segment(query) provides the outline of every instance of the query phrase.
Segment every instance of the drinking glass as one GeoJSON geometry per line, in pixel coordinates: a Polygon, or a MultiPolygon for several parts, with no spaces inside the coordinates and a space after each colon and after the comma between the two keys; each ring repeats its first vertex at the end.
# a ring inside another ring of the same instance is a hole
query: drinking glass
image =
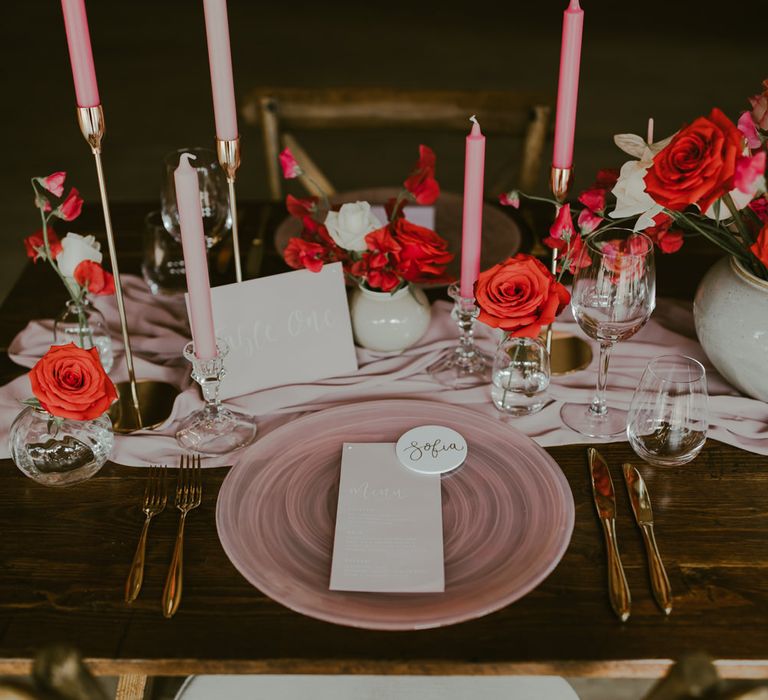
{"type": "Polygon", "coordinates": [[[590,405],[565,404],[560,413],[565,424],[577,432],[592,437],[602,438],[622,433],[626,427],[627,412],[614,409],[608,410],[605,398],[610,353],[615,343],[628,339],[640,330],[648,320],[655,306],[655,273],[652,241],[643,234],[623,229],[611,229],[590,235],[586,247],[589,263],[576,271],[573,285],[571,303],[573,314],[583,332],[600,343],[600,353],[596,393],[590,405]]]}
{"type": "Polygon", "coordinates": [[[628,439],[635,452],[643,459],[652,464],[663,466],[672,466],[684,464],[694,459],[704,445],[708,426],[708,398],[705,369],[700,362],[690,357],[677,355],[667,355],[656,358],[649,363],[635,392],[630,407],[627,428],[628,439]]]}
{"type": "Polygon", "coordinates": [[[166,229],[163,223],[160,211],[153,211],[148,214],[145,219],[142,271],[143,277],[153,295],[182,293],[186,291],[185,267],[181,243],[172,236],[166,229]]]}
{"type": "Polygon", "coordinates": [[[178,165],[181,154],[190,153],[196,158],[190,162],[197,172],[200,192],[201,206],[206,244],[208,249],[220,241],[232,226],[232,217],[229,205],[228,186],[225,175],[218,162],[217,157],[213,150],[197,147],[180,149],[169,154],[163,159],[164,175],[161,196],[161,209],[163,223],[166,229],[176,240],[180,241],[180,231],[174,177],[174,172],[178,165]]]}

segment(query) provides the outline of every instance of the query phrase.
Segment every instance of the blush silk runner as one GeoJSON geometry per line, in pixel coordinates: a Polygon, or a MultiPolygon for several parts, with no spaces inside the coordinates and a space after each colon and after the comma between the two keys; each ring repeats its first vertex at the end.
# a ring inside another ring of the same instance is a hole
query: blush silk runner
{"type": "MultiPolygon", "coordinates": [[[[432,381],[425,370],[443,350],[457,343],[457,329],[450,315],[450,302],[439,301],[434,304],[431,326],[417,345],[399,353],[386,353],[357,348],[359,370],[355,374],[309,383],[283,385],[232,399],[226,403],[257,416],[260,437],[301,414],[343,404],[385,398],[417,398],[459,404],[509,423],[543,446],[598,443],[570,430],[559,419],[563,402],[590,402],[596,380],[597,346],[592,341],[594,356],[591,365],[584,370],[553,379],[549,392],[550,402],[540,413],[520,418],[503,417],[491,403],[489,386],[454,391],[432,381]]],[[[768,404],[740,395],[711,367],[695,337],[690,303],[661,299],[651,321],[632,339],[616,346],[612,354],[607,395],[609,406],[627,409],[648,360],[663,354],[685,354],[702,361],[707,370],[710,399],[709,437],[751,452],[768,455],[768,404]]],[[[181,388],[169,420],[157,430],[117,436],[110,460],[122,465],[177,464],[180,449],[173,438],[179,420],[202,405],[198,386],[191,381],[189,365],[180,354],[190,335],[182,297],[153,297],[140,277],[123,276],[137,378],[163,380],[181,388]]],[[[52,320],[34,320],[16,337],[8,350],[13,361],[30,368],[52,343],[52,320]]],[[[8,432],[13,419],[22,408],[18,401],[32,396],[27,374],[0,388],[0,457],[8,458],[8,432]]],[[[127,380],[120,338],[119,319],[112,297],[95,300],[108,322],[115,349],[115,364],[110,376],[115,381],[127,380]]],[[[477,336],[479,346],[492,355],[498,336],[495,331],[478,323],[477,336]]],[[[566,309],[554,328],[583,335],[566,309]]],[[[221,466],[233,463],[231,456],[204,458],[204,466],[221,466]]],[[[255,362],[253,371],[270,372],[255,362]]],[[[620,434],[614,441],[626,439],[620,434]]]]}

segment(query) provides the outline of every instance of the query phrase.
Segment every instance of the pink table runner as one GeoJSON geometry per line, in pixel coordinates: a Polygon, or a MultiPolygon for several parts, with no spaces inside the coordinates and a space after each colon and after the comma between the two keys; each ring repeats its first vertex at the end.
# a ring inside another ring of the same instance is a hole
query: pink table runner
{"type": "MultiPolygon", "coordinates": [[[[555,377],[550,388],[551,403],[537,415],[513,419],[502,416],[491,403],[489,386],[453,391],[431,381],[425,370],[443,350],[456,344],[456,331],[448,302],[436,302],[429,330],[419,344],[397,355],[358,349],[359,372],[314,383],[279,386],[235,399],[228,403],[258,415],[260,436],[299,415],[344,403],[385,398],[419,398],[465,405],[513,425],[544,446],[597,442],[565,428],[558,413],[564,401],[588,402],[592,397],[596,375],[597,347],[590,368],[562,377],[555,377]]],[[[614,348],[609,375],[608,405],[627,409],[646,363],[655,356],[672,353],[686,354],[700,360],[707,368],[710,397],[710,437],[752,452],[768,455],[768,404],[741,396],[714,371],[695,338],[690,304],[661,299],[651,321],[638,335],[614,348]]],[[[176,464],[180,451],[174,439],[176,420],[202,404],[198,390],[189,377],[190,366],[181,358],[181,349],[190,336],[182,297],[152,297],[141,278],[124,276],[126,302],[138,378],[165,380],[182,388],[169,421],[159,429],[117,437],[111,460],[123,465],[144,466],[150,463],[176,464]]],[[[14,340],[9,349],[11,359],[29,368],[48,348],[52,339],[52,321],[32,321],[14,340]]],[[[9,457],[7,438],[11,422],[21,408],[17,401],[32,396],[26,374],[0,389],[0,458],[9,457]]],[[[113,298],[96,300],[106,317],[115,345],[115,366],[110,376],[116,381],[127,380],[121,348],[118,318],[113,298]]],[[[492,354],[496,341],[494,332],[480,324],[477,335],[479,344],[492,354]]],[[[555,327],[582,335],[567,311],[555,327]]],[[[232,457],[205,458],[205,466],[230,465],[232,457]]]]}

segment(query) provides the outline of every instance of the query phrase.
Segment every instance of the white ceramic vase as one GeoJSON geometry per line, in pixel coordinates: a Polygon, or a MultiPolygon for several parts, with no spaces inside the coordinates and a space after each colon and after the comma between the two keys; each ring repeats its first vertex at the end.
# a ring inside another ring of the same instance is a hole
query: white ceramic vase
{"type": "Polygon", "coordinates": [[[694,302],[694,315],[696,331],[700,342],[708,358],[723,377],[742,393],[763,401],[768,401],[768,282],[758,279],[733,258],[723,258],[709,270],[698,287],[694,302]]]}
{"type": "Polygon", "coordinates": [[[356,343],[365,348],[380,351],[400,351],[416,343],[426,333],[431,317],[431,309],[428,299],[421,289],[411,286],[407,286],[393,293],[372,291],[361,286],[354,290],[350,302],[350,308],[352,327],[356,343]]]}

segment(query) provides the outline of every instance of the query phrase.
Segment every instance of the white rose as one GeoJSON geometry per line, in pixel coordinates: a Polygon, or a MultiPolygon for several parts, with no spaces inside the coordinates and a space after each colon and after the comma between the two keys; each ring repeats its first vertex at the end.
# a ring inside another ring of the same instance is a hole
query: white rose
{"type": "Polygon", "coordinates": [[[620,171],[620,176],[612,191],[617,200],[615,208],[609,215],[613,218],[622,218],[640,215],[634,229],[639,231],[654,225],[653,217],[662,212],[663,207],[657,204],[646,191],[644,179],[650,162],[645,160],[633,161],[625,162],[620,171]]]}
{"type": "Polygon", "coordinates": [[[94,236],[90,235],[85,237],[75,233],[68,233],[62,240],[62,250],[56,258],[56,262],[62,275],[69,278],[74,278],[74,271],[80,263],[86,260],[91,260],[100,264],[102,261],[102,254],[100,250],[100,244],[96,241],[94,236]]]}
{"type": "Polygon", "coordinates": [[[343,204],[339,212],[330,211],[326,216],[325,225],[331,237],[337,245],[344,249],[352,251],[363,251],[367,249],[365,238],[367,234],[384,226],[372,212],[369,202],[357,201],[359,202],[343,204]]]}

